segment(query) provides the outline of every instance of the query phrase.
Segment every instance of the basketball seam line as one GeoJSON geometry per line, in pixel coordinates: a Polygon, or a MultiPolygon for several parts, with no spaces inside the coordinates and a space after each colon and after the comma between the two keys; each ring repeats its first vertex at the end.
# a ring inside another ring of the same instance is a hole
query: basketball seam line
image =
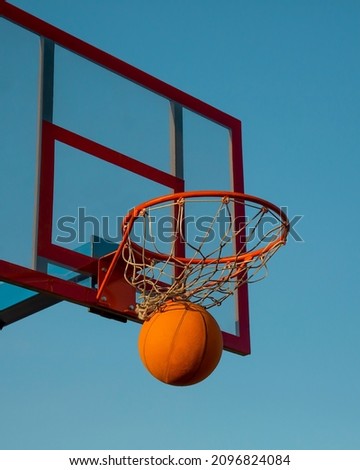
{"type": "Polygon", "coordinates": [[[146,333],[142,346],[142,350],[143,354],[142,354],[144,359],[146,368],[149,370],[150,370],[148,364],[146,355],[145,350],[146,342],[148,334],[149,336],[150,331],[152,328],[154,324],[160,317],[158,316],[154,318],[153,317],[153,321],[151,326],[146,333]]]}
{"type": "MultiPolygon", "coordinates": [[[[201,311],[199,311],[204,326],[205,338],[204,345],[203,345],[201,358],[196,369],[191,376],[189,376],[188,380],[192,380],[196,375],[200,369],[203,363],[206,354],[208,341],[207,333],[208,331],[207,324],[203,315],[201,311]]],[[[178,331],[185,318],[186,312],[187,314],[187,310],[186,308],[179,323],[176,329],[171,345],[172,346],[175,341],[178,331]]],[[[168,380],[168,373],[171,361],[171,355],[173,353],[173,349],[171,346],[171,353],[169,356],[168,360],[167,369],[165,375],[165,379],[168,380]]]]}
{"type": "Polygon", "coordinates": [[[190,380],[195,377],[198,372],[200,369],[203,363],[207,349],[208,338],[208,334],[207,324],[203,315],[201,311],[200,314],[200,315],[203,322],[205,334],[205,340],[202,351],[202,356],[197,368],[194,372],[190,378],[190,380]]]}
{"type": "Polygon", "coordinates": [[[177,335],[182,324],[184,320],[186,313],[186,308],[185,310],[182,314],[182,316],[177,326],[172,339],[170,346],[170,353],[168,357],[166,370],[165,371],[165,380],[168,381],[169,367],[170,369],[171,360],[174,350],[174,345],[177,335]]]}

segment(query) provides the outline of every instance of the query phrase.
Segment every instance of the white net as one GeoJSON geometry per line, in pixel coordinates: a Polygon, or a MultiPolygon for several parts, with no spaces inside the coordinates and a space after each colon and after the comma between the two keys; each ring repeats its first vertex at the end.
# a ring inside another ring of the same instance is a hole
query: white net
{"type": "Polygon", "coordinates": [[[153,204],[139,211],[122,249],[122,256],[126,266],[124,274],[126,281],[136,288],[137,294],[136,312],[141,319],[149,318],[166,300],[183,300],[201,304],[206,309],[219,305],[236,291],[241,284],[262,280],[267,274],[267,263],[279,247],[285,243],[289,223],[284,213],[273,205],[261,200],[248,200],[248,196],[233,193],[233,196],[189,196],[176,198],[153,204]]]}

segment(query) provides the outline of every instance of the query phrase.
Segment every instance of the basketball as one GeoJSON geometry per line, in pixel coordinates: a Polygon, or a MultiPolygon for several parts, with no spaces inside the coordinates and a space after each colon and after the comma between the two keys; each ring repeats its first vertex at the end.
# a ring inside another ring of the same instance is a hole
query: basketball
{"type": "Polygon", "coordinates": [[[169,301],[163,306],[148,320],[143,323],[139,336],[138,345],[140,358],[147,369],[155,378],[169,385],[184,386],[196,384],[209,376],[219,363],[222,354],[223,346],[222,333],[215,319],[202,306],[183,301],[169,301]]]}

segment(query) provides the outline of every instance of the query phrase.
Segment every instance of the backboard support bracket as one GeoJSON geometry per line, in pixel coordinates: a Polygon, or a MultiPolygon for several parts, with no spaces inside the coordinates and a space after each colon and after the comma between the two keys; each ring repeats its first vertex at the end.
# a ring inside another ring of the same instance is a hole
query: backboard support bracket
{"type": "MultiPolygon", "coordinates": [[[[124,263],[119,260],[114,270],[110,279],[102,293],[101,297],[98,301],[100,306],[121,312],[125,312],[130,315],[136,317],[135,311],[136,297],[135,289],[124,279],[124,271],[126,267],[124,263]]],[[[108,270],[114,256],[114,252],[100,258],[98,266],[98,286],[100,286],[108,270]]]]}

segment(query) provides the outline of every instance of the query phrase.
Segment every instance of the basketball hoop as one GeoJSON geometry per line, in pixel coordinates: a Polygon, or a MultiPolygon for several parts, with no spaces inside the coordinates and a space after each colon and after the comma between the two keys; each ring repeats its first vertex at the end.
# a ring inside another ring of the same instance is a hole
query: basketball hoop
{"type": "Polygon", "coordinates": [[[207,309],[220,304],[237,290],[242,284],[261,280],[267,275],[267,262],[281,246],[285,244],[289,228],[288,218],[282,210],[270,202],[248,194],[224,191],[192,191],[172,194],[153,199],[139,205],[130,211],[123,221],[122,228],[123,238],[115,254],[98,291],[98,299],[102,297],[102,292],[118,262],[124,263],[124,280],[136,289],[138,296],[135,310],[140,319],[147,319],[168,300],[181,300],[200,304],[207,309]]]}

